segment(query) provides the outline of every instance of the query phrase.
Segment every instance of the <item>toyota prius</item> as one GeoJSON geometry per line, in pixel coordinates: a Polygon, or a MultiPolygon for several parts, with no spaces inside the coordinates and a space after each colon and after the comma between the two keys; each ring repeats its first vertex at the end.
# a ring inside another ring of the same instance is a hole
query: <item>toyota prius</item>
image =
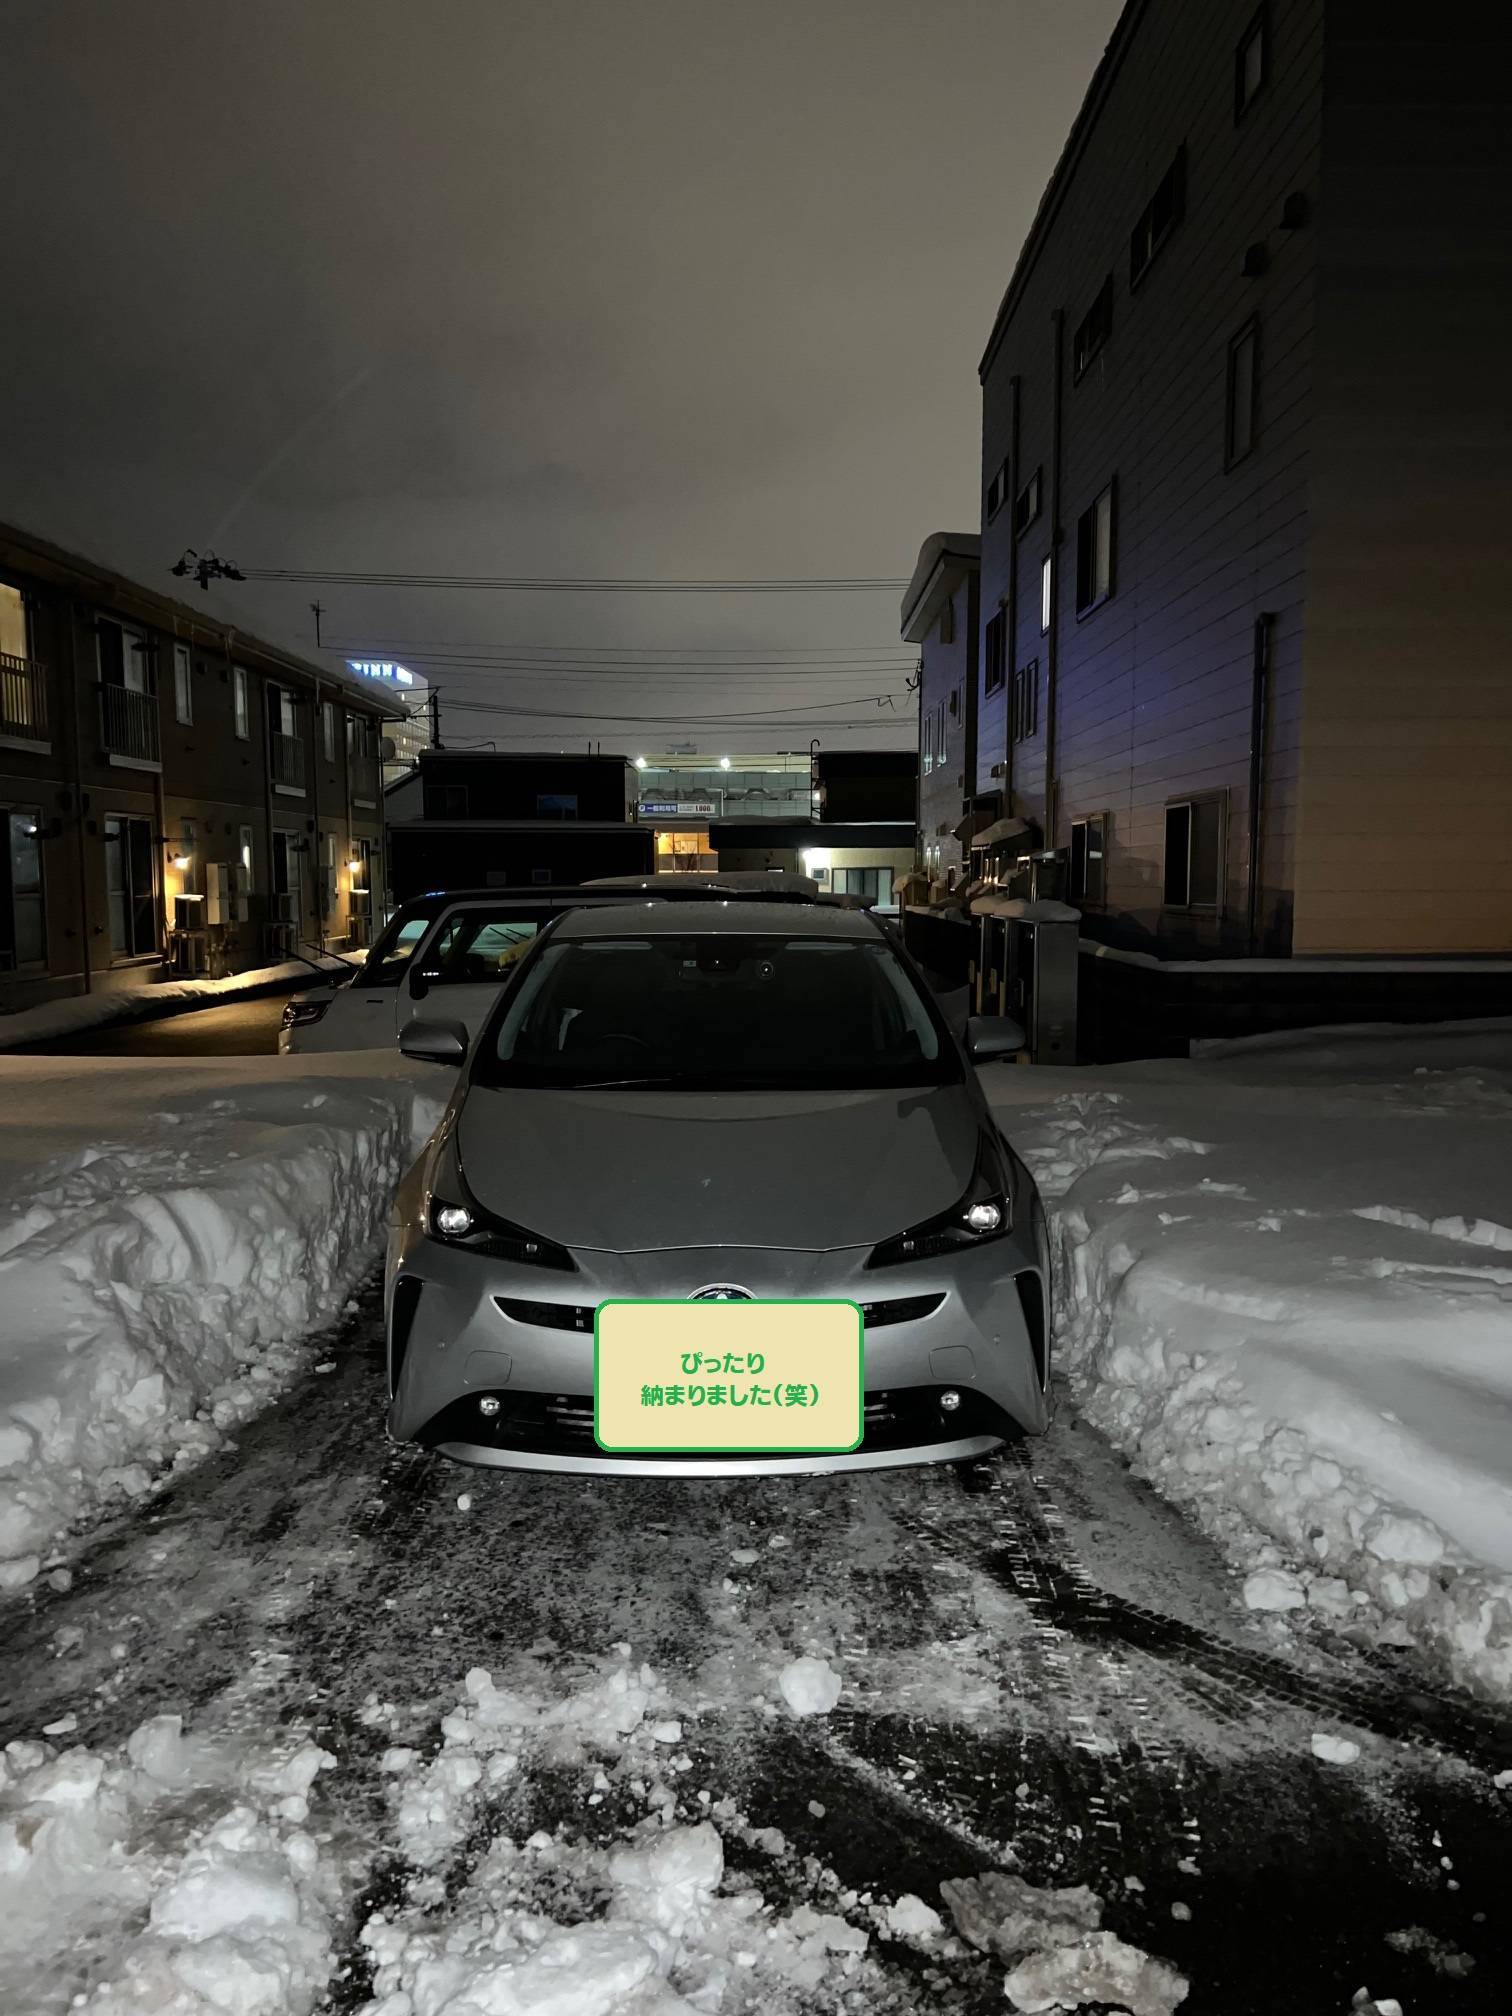
{"type": "Polygon", "coordinates": [[[1023,1035],[1004,1018],[974,1018],[958,1041],[892,933],[867,912],[798,901],[630,902],[568,912],[542,933],[512,970],[475,1038],[452,1021],[412,1020],[400,1036],[405,1055],[460,1067],[445,1117],[396,1197],[385,1281],[391,1435],[467,1462],[538,1470],[669,1475],[774,1473],[978,1460],[1009,1438],[1046,1427],[1051,1331],[1045,1219],[1032,1177],[997,1128],[975,1065],[1017,1051],[1023,1035]],[[854,1302],[862,1311],[862,1440],[844,1453],[606,1452],[594,1427],[594,1315],[608,1300],[854,1302]]]}

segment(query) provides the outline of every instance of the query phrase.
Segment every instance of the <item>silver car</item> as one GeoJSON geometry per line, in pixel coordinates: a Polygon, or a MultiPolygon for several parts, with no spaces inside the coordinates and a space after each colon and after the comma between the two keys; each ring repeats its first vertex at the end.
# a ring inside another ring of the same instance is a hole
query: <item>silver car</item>
{"type": "Polygon", "coordinates": [[[569,912],[542,933],[513,970],[475,1040],[446,1021],[411,1021],[400,1037],[406,1055],[463,1067],[441,1125],[397,1194],[385,1279],[391,1436],[469,1462],[527,1469],[653,1475],[780,1473],[979,1460],[1017,1432],[1045,1429],[1051,1331],[1045,1219],[1032,1177],[999,1133],[972,1063],[1013,1054],[1023,1035],[1010,1021],[978,1017],[958,1042],[891,932],[868,913],[804,901],[634,902],[569,912]],[[849,1299],[863,1309],[864,1427],[861,1444],[845,1454],[607,1454],[594,1431],[594,1312],[608,1299],[849,1299]]]}

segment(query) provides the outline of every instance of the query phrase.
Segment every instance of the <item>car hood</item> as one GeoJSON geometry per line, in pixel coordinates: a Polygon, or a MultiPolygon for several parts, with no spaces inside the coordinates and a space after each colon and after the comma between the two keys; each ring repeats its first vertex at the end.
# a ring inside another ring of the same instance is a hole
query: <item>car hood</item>
{"type": "Polygon", "coordinates": [[[626,1252],[723,1245],[811,1250],[872,1244],[948,1208],[964,1193],[975,1167],[980,1119],[965,1085],[880,1091],[729,1094],[471,1088],[455,1131],[457,1151],[468,1188],[484,1208],[564,1245],[626,1252]]]}

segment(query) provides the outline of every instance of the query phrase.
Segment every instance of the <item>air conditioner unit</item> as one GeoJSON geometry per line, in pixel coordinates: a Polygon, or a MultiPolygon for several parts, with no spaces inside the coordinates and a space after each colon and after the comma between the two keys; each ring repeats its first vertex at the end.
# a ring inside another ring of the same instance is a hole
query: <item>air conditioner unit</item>
{"type": "Polygon", "coordinates": [[[995,778],[1000,778],[1006,776],[1007,772],[1007,766],[1006,762],[999,762],[991,765],[990,775],[995,778]]]}

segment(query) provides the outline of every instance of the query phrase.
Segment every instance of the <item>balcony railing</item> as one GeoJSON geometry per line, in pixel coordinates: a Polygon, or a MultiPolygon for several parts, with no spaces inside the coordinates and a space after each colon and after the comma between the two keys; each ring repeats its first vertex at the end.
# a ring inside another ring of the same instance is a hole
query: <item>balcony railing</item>
{"type": "Polygon", "coordinates": [[[45,668],[36,661],[0,652],[0,736],[41,742],[48,739],[48,698],[45,668]]]}
{"type": "Polygon", "coordinates": [[[370,805],[376,804],[379,796],[379,765],[377,757],[354,751],[349,760],[350,789],[353,801],[370,805]]]}
{"type": "Polygon", "coordinates": [[[99,688],[103,747],[109,754],[127,761],[158,766],[161,759],[157,696],[114,684],[101,684],[99,688]]]}
{"type": "Polygon", "coordinates": [[[270,738],[272,780],[275,785],[305,790],[307,778],[305,746],[302,738],[282,733],[273,733],[270,738]]]}

